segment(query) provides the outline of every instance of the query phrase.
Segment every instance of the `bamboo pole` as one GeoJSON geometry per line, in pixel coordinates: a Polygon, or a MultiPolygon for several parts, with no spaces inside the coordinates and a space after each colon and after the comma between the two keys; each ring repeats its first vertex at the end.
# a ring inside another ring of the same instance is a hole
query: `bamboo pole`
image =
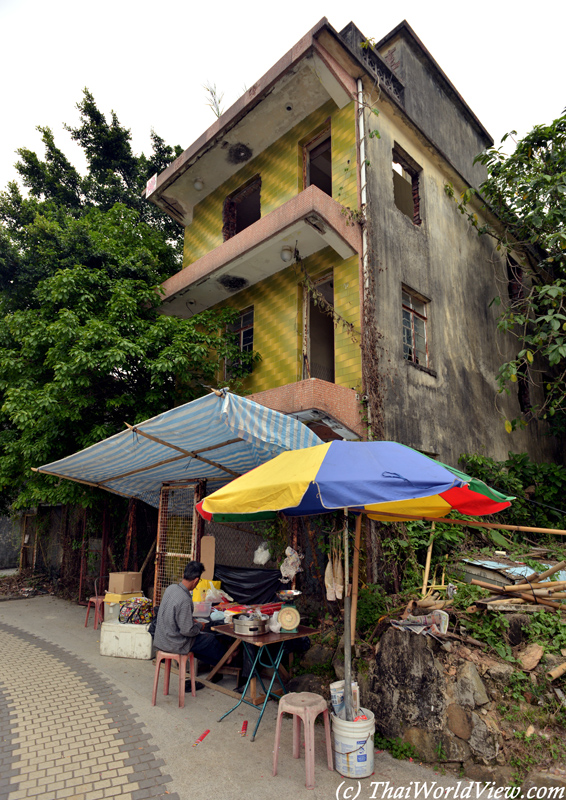
{"type": "Polygon", "coordinates": [[[543,579],[549,577],[559,571],[566,567],[566,561],[562,561],[557,564],[544,572],[540,573],[533,573],[527,576],[525,580],[531,582],[535,581],[538,583],[543,579]]]}
{"type": "MultiPolygon", "coordinates": [[[[473,584],[489,590],[498,594],[509,594],[502,588],[489,583],[475,579],[472,579],[471,583],[473,584]]],[[[552,601],[541,598],[537,598],[537,602],[542,605],[557,609],[562,609],[566,610],[566,606],[552,601]]],[[[532,595],[521,593],[516,593],[516,596],[520,597],[528,601],[534,600],[532,595]]]]}
{"type": "Polygon", "coordinates": [[[560,665],[547,673],[547,678],[552,681],[566,673],[566,661],[560,665]]]}
{"type": "Polygon", "coordinates": [[[532,591],[541,592],[545,590],[561,589],[566,585],[566,581],[556,581],[554,582],[546,582],[541,584],[537,583],[524,583],[504,586],[505,591],[511,592],[522,591],[532,591]]]}
{"type": "Polygon", "coordinates": [[[375,516],[384,517],[391,517],[391,520],[385,519],[380,521],[423,521],[438,522],[444,524],[449,524],[499,530],[507,530],[517,532],[530,532],[545,533],[555,535],[566,535],[566,530],[505,525],[506,524],[485,523],[473,521],[423,516],[412,516],[375,510],[367,515],[371,518],[375,516]]]}
{"type": "MultiPolygon", "coordinates": [[[[147,433],[140,429],[127,423],[124,423],[131,431],[159,444],[175,450],[185,455],[204,462],[205,463],[213,466],[235,477],[239,477],[241,473],[238,473],[216,462],[207,459],[198,454],[202,451],[188,451],[147,433]]],[[[204,448],[207,449],[216,449],[214,448],[204,448]]]]}
{"type": "Polygon", "coordinates": [[[351,619],[351,645],[353,648],[355,641],[359,585],[359,562],[360,552],[361,534],[362,514],[358,514],[355,525],[355,536],[352,581],[352,596],[351,619]]]}
{"type": "Polygon", "coordinates": [[[423,578],[422,595],[425,596],[427,591],[427,587],[430,570],[431,559],[434,539],[435,527],[435,523],[433,520],[431,527],[431,535],[429,545],[427,551],[425,567],[423,578]]]}

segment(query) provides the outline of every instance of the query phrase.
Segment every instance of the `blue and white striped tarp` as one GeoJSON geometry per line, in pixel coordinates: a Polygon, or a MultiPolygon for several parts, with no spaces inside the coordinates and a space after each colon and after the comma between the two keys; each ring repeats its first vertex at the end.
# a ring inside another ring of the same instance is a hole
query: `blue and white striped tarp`
{"type": "Polygon", "coordinates": [[[305,448],[323,443],[314,433],[298,420],[222,389],[221,397],[214,393],[163,413],[59,461],[39,467],[37,471],[88,483],[128,497],[136,497],[158,508],[161,485],[168,482],[205,478],[214,482],[211,488],[218,488],[236,477],[268,461],[283,451],[305,448]]]}

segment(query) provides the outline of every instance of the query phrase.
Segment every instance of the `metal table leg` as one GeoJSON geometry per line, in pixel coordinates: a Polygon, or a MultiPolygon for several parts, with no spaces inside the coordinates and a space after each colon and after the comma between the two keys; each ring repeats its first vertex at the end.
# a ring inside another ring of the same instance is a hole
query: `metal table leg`
{"type": "MultiPolygon", "coordinates": [[[[268,648],[265,648],[268,661],[267,663],[261,659],[263,647],[256,647],[257,652],[253,661],[252,667],[240,699],[233,707],[219,718],[219,722],[231,713],[243,703],[259,710],[259,706],[245,699],[245,696],[251,681],[254,676],[259,680],[265,697],[258,719],[251,737],[251,741],[253,742],[266,707],[268,700],[272,697],[278,701],[280,697],[273,690],[273,686],[276,678],[277,678],[284,692],[286,691],[278,671],[284,652],[284,642],[280,642],[280,647],[274,659],[268,648]],[[266,689],[261,676],[259,668],[260,664],[273,669],[273,673],[268,688],[266,689]]],[[[242,642],[244,648],[252,661],[252,655],[250,649],[252,646],[245,642],[242,642]]]]}

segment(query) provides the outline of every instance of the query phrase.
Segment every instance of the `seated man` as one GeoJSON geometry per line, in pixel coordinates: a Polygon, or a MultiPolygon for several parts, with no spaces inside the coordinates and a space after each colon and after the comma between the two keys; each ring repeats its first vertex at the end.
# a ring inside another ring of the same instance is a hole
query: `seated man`
{"type": "Polygon", "coordinates": [[[193,620],[193,605],[191,592],[196,587],[205,568],[201,562],[191,561],[185,567],[183,578],[179,583],[170,585],[164,592],[158,612],[154,637],[155,648],[163,651],[181,654],[193,653],[196,658],[212,665],[216,664],[225,653],[226,649],[215,634],[202,632],[206,622],[193,620]]]}

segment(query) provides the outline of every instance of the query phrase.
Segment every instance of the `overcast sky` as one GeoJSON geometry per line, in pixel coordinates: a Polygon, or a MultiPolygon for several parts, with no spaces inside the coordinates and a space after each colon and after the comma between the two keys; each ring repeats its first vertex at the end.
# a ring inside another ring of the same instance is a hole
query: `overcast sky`
{"type": "Polygon", "coordinates": [[[188,147],[215,119],[207,105],[203,84],[208,80],[224,92],[223,108],[227,108],[324,15],[339,32],[351,19],[366,36],[379,39],[405,18],[498,144],[503,134],[514,128],[521,134],[558,116],[566,105],[564,55],[565,4],[556,0],[538,0],[536,4],[498,0],[477,4],[441,0],[364,3],[357,9],[343,0],[286,0],[280,3],[251,0],[240,3],[168,0],[97,0],[96,4],[78,0],[0,0],[0,90],[2,117],[0,140],[0,190],[15,176],[16,149],[23,146],[42,152],[37,124],[52,128],[57,142],[77,167],[84,168],[76,148],[63,128],[63,123],[76,124],[79,116],[75,108],[85,86],[90,89],[104,114],[114,110],[123,124],[132,130],[134,151],[149,151],[149,133],[152,128],[169,143],[188,147]]]}

